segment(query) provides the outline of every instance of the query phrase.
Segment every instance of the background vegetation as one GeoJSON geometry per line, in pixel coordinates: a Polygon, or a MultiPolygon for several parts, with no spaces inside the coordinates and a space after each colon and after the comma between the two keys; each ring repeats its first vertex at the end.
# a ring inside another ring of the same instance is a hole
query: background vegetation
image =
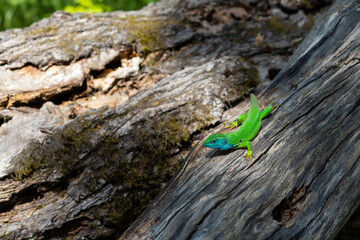
{"type": "Polygon", "coordinates": [[[0,31],[11,28],[20,28],[28,26],[32,23],[49,16],[54,12],[58,10],[63,10],[71,13],[76,12],[98,13],[100,12],[120,10],[137,10],[150,3],[159,0],[58,0],[0,0],[0,31]]]}

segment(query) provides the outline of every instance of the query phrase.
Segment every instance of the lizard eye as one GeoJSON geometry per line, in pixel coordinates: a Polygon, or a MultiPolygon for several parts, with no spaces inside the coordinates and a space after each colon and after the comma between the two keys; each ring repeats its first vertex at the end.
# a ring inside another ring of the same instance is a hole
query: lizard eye
{"type": "Polygon", "coordinates": [[[216,140],[211,141],[214,143],[216,143],[216,140]]]}

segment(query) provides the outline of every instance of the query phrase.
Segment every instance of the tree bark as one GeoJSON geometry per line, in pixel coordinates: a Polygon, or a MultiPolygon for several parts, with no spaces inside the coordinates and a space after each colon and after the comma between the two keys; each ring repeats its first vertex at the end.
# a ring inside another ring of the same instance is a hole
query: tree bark
{"type": "Polygon", "coordinates": [[[0,178],[0,236],[9,239],[63,239],[67,238],[110,239],[120,236],[173,176],[185,158],[182,168],[157,198],[121,238],[189,239],[194,238],[258,238],[305,237],[334,236],[359,202],[359,192],[353,188],[359,169],[358,132],[359,118],[358,79],[359,15],[356,11],[356,1],[340,1],[327,12],[274,81],[270,81],[283,66],[306,34],[311,24],[311,17],[300,10],[296,13],[288,13],[277,5],[264,6],[260,1],[181,1],[173,0],[156,3],[136,12],[118,12],[92,15],[57,12],[50,17],[23,29],[13,29],[0,33],[0,178]],[[201,140],[210,128],[217,126],[236,111],[240,114],[247,110],[245,99],[250,91],[261,92],[258,99],[263,108],[270,103],[282,104],[264,123],[261,131],[254,141],[256,159],[252,162],[242,160],[242,150],[223,152],[202,148],[201,140]]]}
{"type": "MultiPolygon", "coordinates": [[[[268,119],[263,121],[262,130],[253,142],[256,158],[252,161],[244,161],[242,150],[224,152],[206,148],[199,143],[188,156],[180,171],[150,206],[124,234],[120,239],[333,239],[360,202],[360,147],[360,100],[359,96],[360,84],[359,65],[360,43],[358,1],[338,1],[323,16],[270,86],[259,96],[259,102],[264,106],[272,102],[282,105],[268,119]]],[[[211,133],[222,131],[223,126],[219,126],[211,133]]],[[[246,113],[248,106],[238,114],[246,113]]]]}

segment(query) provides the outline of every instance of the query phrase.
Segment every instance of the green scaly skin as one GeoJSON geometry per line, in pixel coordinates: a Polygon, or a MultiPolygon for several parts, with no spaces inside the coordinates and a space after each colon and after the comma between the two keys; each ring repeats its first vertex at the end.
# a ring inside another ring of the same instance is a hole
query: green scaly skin
{"type": "Polygon", "coordinates": [[[260,111],[259,105],[256,96],[253,94],[251,94],[251,106],[248,113],[239,116],[235,122],[227,122],[224,124],[231,123],[224,128],[230,127],[231,129],[238,126],[242,124],[238,130],[232,133],[218,134],[214,134],[208,137],[203,143],[206,147],[224,150],[242,148],[246,147],[248,151],[244,156],[247,160],[249,157],[251,161],[254,156],[251,141],[254,139],[260,130],[262,124],[261,120],[269,115],[277,106],[269,106],[262,111],[260,111]]]}

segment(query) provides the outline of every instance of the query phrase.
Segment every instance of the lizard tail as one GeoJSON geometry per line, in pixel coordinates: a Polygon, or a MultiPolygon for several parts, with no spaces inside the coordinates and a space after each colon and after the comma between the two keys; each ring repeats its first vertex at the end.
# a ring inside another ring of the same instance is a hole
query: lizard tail
{"type": "Polygon", "coordinates": [[[250,94],[251,100],[251,106],[258,106],[258,101],[255,95],[254,94],[250,94]]]}

